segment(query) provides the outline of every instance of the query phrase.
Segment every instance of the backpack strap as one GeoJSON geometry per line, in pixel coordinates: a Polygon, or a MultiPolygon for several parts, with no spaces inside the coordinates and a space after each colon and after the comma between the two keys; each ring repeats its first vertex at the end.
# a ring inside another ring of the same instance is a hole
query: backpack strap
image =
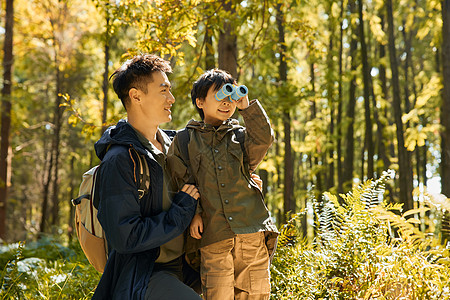
{"type": "Polygon", "coordinates": [[[138,182],[139,186],[138,190],[139,196],[139,200],[141,200],[146,193],[148,193],[150,186],[150,174],[148,164],[145,158],[142,154],[138,153],[137,150],[131,147],[129,151],[130,151],[130,155],[133,160],[134,161],[133,157],[131,153],[131,149],[133,149],[138,159],[138,163],[139,175],[138,182]]]}
{"type": "Polygon", "coordinates": [[[194,176],[191,167],[189,154],[188,149],[188,145],[190,141],[190,138],[189,129],[186,127],[177,132],[177,136],[180,150],[181,157],[187,166],[188,169],[190,174],[190,178],[189,178],[187,183],[191,183],[194,184],[195,182],[194,176]]]}
{"type": "Polygon", "coordinates": [[[238,127],[238,128],[233,129],[233,131],[236,137],[236,139],[240,144],[243,155],[243,161],[245,168],[246,166],[248,171],[249,160],[245,147],[245,133],[243,128],[242,127],[238,127]]]}
{"type": "Polygon", "coordinates": [[[190,139],[189,131],[188,128],[185,127],[177,132],[178,140],[182,158],[185,163],[190,167],[190,162],[188,150],[188,146],[190,139]]]}

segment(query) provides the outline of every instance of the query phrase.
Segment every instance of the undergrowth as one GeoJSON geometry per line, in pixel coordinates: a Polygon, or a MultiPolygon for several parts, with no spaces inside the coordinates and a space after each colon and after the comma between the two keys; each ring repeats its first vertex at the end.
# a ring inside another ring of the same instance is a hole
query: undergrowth
{"type": "Polygon", "coordinates": [[[314,199],[314,212],[316,219],[314,240],[310,242],[300,234],[300,220],[304,217],[304,213],[297,214],[282,228],[277,251],[271,270],[272,282],[271,299],[450,299],[450,260],[449,249],[445,248],[436,237],[420,231],[416,225],[421,222],[414,216],[429,210],[429,206],[401,213],[402,204],[388,204],[383,201],[384,183],[391,175],[386,171],[379,180],[367,182],[354,188],[349,194],[341,195],[341,199],[329,193],[324,193],[320,202],[314,199]]]}
{"type": "MultiPolygon", "coordinates": [[[[420,220],[431,207],[431,201],[428,205],[411,211],[403,212],[401,204],[389,204],[384,201],[384,184],[390,175],[386,172],[379,180],[366,182],[341,197],[325,192],[320,200],[312,199],[315,219],[314,239],[310,241],[302,236],[301,229],[304,213],[297,213],[282,227],[277,250],[271,268],[271,299],[416,299],[450,299],[450,251],[440,243],[440,237],[419,229],[420,220]]],[[[101,275],[88,263],[76,240],[68,245],[57,238],[46,237],[36,242],[22,242],[0,246],[0,300],[7,299],[90,299],[101,275]]],[[[447,210],[450,206],[447,199],[440,199],[439,208],[447,210]]]]}

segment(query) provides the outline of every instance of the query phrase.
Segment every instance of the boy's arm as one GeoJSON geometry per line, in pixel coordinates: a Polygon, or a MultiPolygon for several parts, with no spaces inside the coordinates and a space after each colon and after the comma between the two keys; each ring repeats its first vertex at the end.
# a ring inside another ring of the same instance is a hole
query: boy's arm
{"type": "Polygon", "coordinates": [[[263,159],[274,140],[274,136],[268,116],[258,100],[250,100],[250,105],[245,109],[239,111],[243,117],[246,129],[245,146],[249,160],[249,170],[251,174],[263,159]]]}
{"type": "Polygon", "coordinates": [[[184,161],[179,147],[179,141],[178,136],[175,136],[171,145],[168,150],[167,154],[166,163],[168,170],[171,175],[172,179],[174,182],[178,190],[186,183],[188,183],[190,176],[189,171],[187,165],[184,161]]]}

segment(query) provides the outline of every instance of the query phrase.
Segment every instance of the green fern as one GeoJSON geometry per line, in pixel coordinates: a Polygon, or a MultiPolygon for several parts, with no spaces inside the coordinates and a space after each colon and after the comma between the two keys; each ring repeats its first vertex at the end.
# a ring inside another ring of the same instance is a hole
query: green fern
{"type": "Polygon", "coordinates": [[[450,290],[448,286],[450,279],[450,257],[449,250],[442,246],[438,239],[420,231],[418,225],[420,221],[413,216],[422,215],[428,211],[428,207],[408,211],[401,214],[402,204],[389,204],[384,201],[384,184],[392,178],[392,172],[386,172],[376,181],[369,180],[353,188],[351,192],[341,196],[343,202],[339,202],[338,197],[330,193],[324,193],[320,201],[312,199],[314,207],[316,235],[312,242],[300,238],[301,234],[297,215],[283,227],[277,252],[272,265],[272,292],[271,299],[450,299],[450,290]]]}

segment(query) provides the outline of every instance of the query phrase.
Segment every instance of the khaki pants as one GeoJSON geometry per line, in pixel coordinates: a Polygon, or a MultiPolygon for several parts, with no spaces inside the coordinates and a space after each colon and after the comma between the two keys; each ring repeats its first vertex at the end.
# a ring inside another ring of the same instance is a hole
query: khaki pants
{"type": "Polygon", "coordinates": [[[263,231],[249,234],[239,234],[234,238],[221,241],[204,247],[200,249],[201,255],[201,278],[202,282],[203,298],[207,300],[230,300],[237,299],[241,300],[248,299],[269,299],[270,291],[269,258],[268,251],[265,245],[265,240],[263,231]]]}

